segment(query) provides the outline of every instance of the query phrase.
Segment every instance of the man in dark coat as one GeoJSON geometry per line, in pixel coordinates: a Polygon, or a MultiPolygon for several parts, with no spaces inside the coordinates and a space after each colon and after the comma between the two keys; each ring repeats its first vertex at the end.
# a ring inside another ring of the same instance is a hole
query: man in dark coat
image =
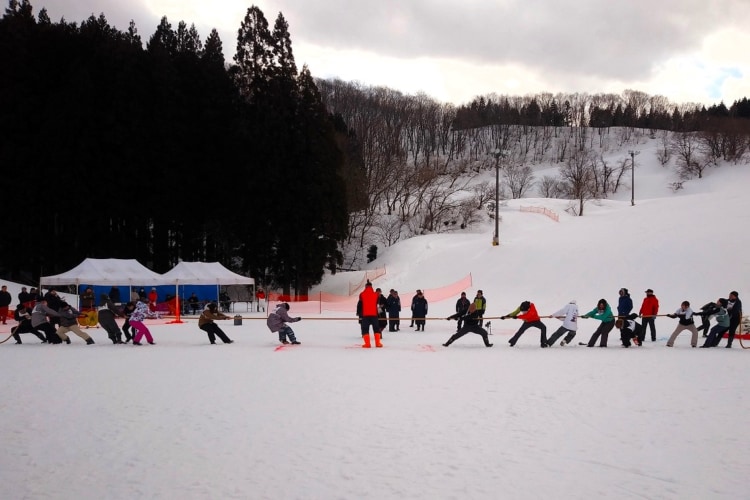
{"type": "Polygon", "coordinates": [[[412,302],[412,317],[415,323],[416,331],[424,331],[428,309],[428,302],[421,290],[419,290],[412,302]]]}
{"type": "MultiPolygon", "coordinates": [[[[452,316],[448,319],[458,319],[456,332],[462,329],[464,317],[468,312],[469,307],[471,303],[467,298],[465,292],[462,292],[460,297],[457,301],[455,307],[456,314],[452,316]]],[[[479,315],[483,314],[483,310],[480,310],[479,315]]]]}
{"type": "Polygon", "coordinates": [[[731,348],[738,327],[739,327],[742,317],[742,305],[741,301],[738,297],[738,291],[731,291],[728,297],[728,305],[727,310],[729,313],[730,320],[728,338],[726,348],[731,348]]]}
{"type": "Polygon", "coordinates": [[[401,308],[401,302],[397,291],[391,288],[389,295],[386,300],[386,307],[389,318],[389,332],[400,331],[400,320],[399,320],[401,308]]]}

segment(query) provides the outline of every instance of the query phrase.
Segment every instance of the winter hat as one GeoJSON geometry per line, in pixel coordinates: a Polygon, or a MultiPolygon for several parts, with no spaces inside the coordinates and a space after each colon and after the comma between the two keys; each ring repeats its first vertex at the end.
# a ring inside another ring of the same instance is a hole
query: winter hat
{"type": "Polygon", "coordinates": [[[522,302],[519,308],[522,311],[528,311],[530,308],[530,303],[529,301],[526,301],[522,302]]]}
{"type": "Polygon", "coordinates": [[[281,305],[288,311],[290,309],[290,305],[286,302],[281,305]]]}
{"type": "Polygon", "coordinates": [[[372,287],[372,285],[370,281],[368,280],[365,285],[365,287],[372,287]]]}
{"type": "Polygon", "coordinates": [[[645,293],[654,293],[652,289],[651,290],[650,288],[646,290],[645,293]]]}
{"type": "Polygon", "coordinates": [[[721,306],[725,308],[728,306],[728,300],[725,298],[720,298],[718,301],[721,306]]]}
{"type": "Polygon", "coordinates": [[[621,288],[620,291],[622,291],[624,295],[628,295],[629,293],[627,288],[621,288]]]}
{"type": "Polygon", "coordinates": [[[623,319],[622,318],[618,318],[615,324],[616,328],[620,329],[623,327],[624,323],[623,319]]]}
{"type": "Polygon", "coordinates": [[[736,297],[740,296],[739,295],[737,291],[734,291],[730,292],[730,295],[734,295],[736,297]]]}

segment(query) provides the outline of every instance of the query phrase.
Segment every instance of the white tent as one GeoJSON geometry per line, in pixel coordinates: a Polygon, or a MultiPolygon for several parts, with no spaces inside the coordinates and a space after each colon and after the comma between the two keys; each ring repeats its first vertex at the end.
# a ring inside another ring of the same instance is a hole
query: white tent
{"type": "Polygon", "coordinates": [[[40,277],[40,285],[44,287],[61,286],[74,284],[78,286],[82,284],[91,285],[123,285],[136,286],[170,284],[174,282],[147,268],[134,259],[99,259],[87,258],[77,266],[67,272],[57,275],[40,277]]]}
{"type": "Polygon", "coordinates": [[[160,276],[175,284],[208,285],[238,285],[247,284],[254,285],[255,281],[253,278],[243,276],[233,272],[226,268],[220,263],[216,262],[183,262],[179,263],[169,271],[160,276]]]}
{"type": "MultiPolygon", "coordinates": [[[[220,285],[254,285],[255,281],[253,278],[240,275],[231,271],[218,262],[188,262],[182,261],[169,271],[163,274],[162,277],[168,280],[176,286],[176,296],[179,297],[184,301],[184,288],[189,285],[214,285],[216,289],[215,297],[219,297],[219,289],[220,285]],[[181,293],[180,287],[184,287],[181,293]]],[[[179,309],[178,312],[178,317],[177,321],[179,321],[179,309]]]]}

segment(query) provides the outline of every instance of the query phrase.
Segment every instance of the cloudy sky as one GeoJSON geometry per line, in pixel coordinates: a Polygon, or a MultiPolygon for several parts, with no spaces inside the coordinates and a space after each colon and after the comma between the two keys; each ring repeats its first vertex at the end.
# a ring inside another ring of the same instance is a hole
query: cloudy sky
{"type": "Polygon", "coordinates": [[[620,93],[627,88],[666,97],[673,103],[729,104],[750,94],[750,31],[743,25],[750,16],[750,3],[746,0],[537,0],[465,0],[459,4],[442,0],[379,1],[333,0],[314,2],[307,0],[221,0],[213,2],[199,0],[32,0],[35,14],[45,6],[53,20],[79,21],[104,12],[110,24],[124,31],[132,18],[145,42],[154,31],[161,16],[165,15],[175,28],[179,21],[195,24],[203,40],[214,27],[221,35],[227,60],[231,60],[236,44],[236,32],[249,7],[257,4],[271,25],[280,11],[288,21],[297,65],[307,64],[314,76],[385,86],[410,94],[422,92],[441,101],[459,104],[489,93],[520,95],[542,92],[620,93]]]}

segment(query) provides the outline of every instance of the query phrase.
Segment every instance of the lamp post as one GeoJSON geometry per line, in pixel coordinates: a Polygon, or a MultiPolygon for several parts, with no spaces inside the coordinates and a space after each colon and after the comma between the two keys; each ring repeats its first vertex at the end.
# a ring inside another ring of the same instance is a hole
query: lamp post
{"type": "Polygon", "coordinates": [[[497,148],[492,151],[492,153],[496,160],[496,176],[495,199],[495,229],[493,238],[492,243],[493,246],[499,246],[499,164],[500,158],[504,158],[507,154],[507,150],[502,150],[497,148]]]}
{"type": "Polygon", "coordinates": [[[634,157],[640,153],[640,151],[630,150],[628,152],[631,156],[631,206],[634,206],[634,174],[635,168],[634,157]]]}

